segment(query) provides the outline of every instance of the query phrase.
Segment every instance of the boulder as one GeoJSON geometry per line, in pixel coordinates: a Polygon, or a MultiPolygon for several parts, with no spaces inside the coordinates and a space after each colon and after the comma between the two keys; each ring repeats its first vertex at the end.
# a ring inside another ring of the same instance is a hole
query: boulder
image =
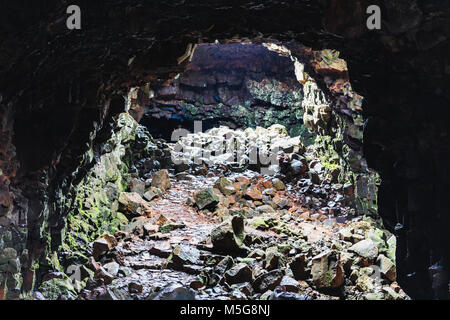
{"type": "Polygon", "coordinates": [[[120,266],[117,262],[111,262],[104,265],[103,266],[103,267],[108,273],[114,277],[118,274],[120,266]]]}
{"type": "Polygon", "coordinates": [[[279,285],[284,288],[285,291],[289,292],[293,292],[297,293],[300,289],[301,286],[300,285],[298,281],[288,276],[284,276],[281,281],[279,285]]]}
{"type": "Polygon", "coordinates": [[[119,202],[121,211],[126,214],[132,216],[138,216],[148,214],[150,214],[152,211],[150,207],[146,201],[142,199],[142,198],[138,193],[134,192],[129,193],[125,192],[122,192],[119,197],[119,202]]]}
{"type": "Polygon", "coordinates": [[[247,190],[244,195],[245,197],[246,198],[254,201],[261,200],[263,199],[261,191],[260,191],[255,187],[247,189],[247,190]]]}
{"type": "Polygon", "coordinates": [[[286,187],[284,183],[279,179],[278,178],[274,178],[272,181],[273,187],[278,191],[282,191],[286,189],[286,187]]]}
{"type": "Polygon", "coordinates": [[[214,192],[212,188],[206,188],[195,193],[194,195],[194,199],[195,203],[200,210],[207,209],[209,209],[214,210],[219,202],[219,198],[218,197],[214,192]]]}
{"type": "Polygon", "coordinates": [[[147,201],[150,201],[162,195],[163,191],[162,193],[161,189],[155,187],[151,187],[143,194],[143,198],[147,201]]]}
{"type": "Polygon", "coordinates": [[[239,216],[235,216],[230,220],[226,221],[218,226],[212,230],[211,235],[211,239],[214,249],[219,252],[223,253],[227,253],[234,254],[239,253],[243,251],[247,251],[243,244],[244,236],[244,219],[239,216]]]}
{"type": "Polygon", "coordinates": [[[171,186],[168,170],[164,169],[157,172],[152,175],[152,186],[158,188],[162,190],[168,190],[171,186]]]}
{"type": "Polygon", "coordinates": [[[309,275],[306,269],[308,261],[306,255],[304,254],[297,254],[292,260],[289,264],[289,266],[292,272],[295,279],[298,280],[305,280],[308,276],[309,275]]]}
{"type": "Polygon", "coordinates": [[[180,284],[174,283],[169,284],[157,293],[149,296],[148,300],[171,300],[169,301],[176,300],[195,300],[195,292],[191,289],[180,284]]]}
{"type": "Polygon", "coordinates": [[[337,288],[343,285],[344,281],[344,271],[342,266],[338,255],[334,251],[328,250],[312,258],[312,264],[311,271],[313,283],[316,288],[322,289],[326,289],[337,288]]]}
{"type": "Polygon", "coordinates": [[[133,178],[130,183],[130,190],[131,192],[135,192],[142,196],[144,194],[145,190],[145,182],[137,178],[133,178]]]}
{"type": "Polygon", "coordinates": [[[368,260],[372,260],[376,259],[378,255],[378,251],[377,244],[373,241],[370,239],[367,239],[360,241],[355,244],[351,247],[348,250],[357,254],[363,258],[368,260]]]}
{"type": "Polygon", "coordinates": [[[283,273],[281,270],[277,269],[263,274],[256,278],[252,285],[256,292],[261,293],[263,293],[269,290],[273,291],[276,287],[280,284],[283,277],[283,273]]]}
{"type": "Polygon", "coordinates": [[[199,264],[200,262],[200,254],[199,250],[191,246],[187,245],[179,245],[175,247],[174,248],[172,252],[172,260],[174,264],[178,266],[182,266],[188,264],[199,264]]]}
{"type": "Polygon", "coordinates": [[[219,189],[221,193],[227,196],[228,196],[235,193],[236,191],[233,185],[227,178],[223,177],[220,177],[216,182],[214,186],[215,186],[215,188],[219,189]]]}
{"type": "Polygon", "coordinates": [[[93,244],[92,256],[93,256],[95,260],[99,260],[98,259],[102,253],[106,252],[112,249],[117,245],[117,241],[114,236],[105,233],[105,234],[102,235],[102,237],[94,241],[93,244]]]}
{"type": "Polygon", "coordinates": [[[285,266],[286,262],[284,256],[279,252],[277,247],[276,246],[274,247],[270,247],[266,249],[265,254],[265,265],[264,267],[268,270],[280,269],[281,268],[285,266]]]}
{"type": "Polygon", "coordinates": [[[390,259],[385,256],[381,254],[380,254],[377,259],[377,263],[380,268],[380,271],[385,278],[392,282],[397,280],[396,279],[396,265],[390,259]]]}
{"type": "Polygon", "coordinates": [[[235,265],[225,273],[225,277],[228,284],[234,284],[238,283],[251,282],[252,280],[252,271],[250,267],[246,264],[244,263],[239,263],[235,265]]]}

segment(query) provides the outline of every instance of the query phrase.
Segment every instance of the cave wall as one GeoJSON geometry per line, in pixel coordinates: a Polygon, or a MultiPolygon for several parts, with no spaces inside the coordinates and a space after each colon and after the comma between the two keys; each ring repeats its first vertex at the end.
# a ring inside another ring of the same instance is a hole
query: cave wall
{"type": "MultiPolygon", "coordinates": [[[[192,1],[187,4],[183,1],[169,2],[132,0],[76,1],[83,9],[83,27],[81,31],[70,31],[65,28],[65,1],[49,0],[37,3],[0,1],[0,41],[1,185],[0,237],[2,245],[0,265],[0,298],[17,298],[21,290],[29,290],[33,286],[35,265],[42,253],[47,233],[59,219],[60,211],[51,205],[59,192],[67,193],[73,183],[82,178],[86,162],[82,157],[95,143],[96,135],[111,115],[119,112],[129,88],[162,79],[170,79],[185,69],[187,62],[178,60],[196,43],[268,38],[284,42],[294,40],[316,49],[337,49],[349,66],[349,78],[354,90],[365,97],[363,107],[363,151],[369,167],[378,170],[382,180],[379,191],[378,208],[385,224],[398,238],[397,258],[399,282],[408,294],[415,298],[448,298],[449,244],[447,234],[450,224],[446,200],[450,179],[447,160],[450,154],[447,121],[443,115],[449,104],[449,49],[450,3],[434,0],[423,2],[413,0],[379,1],[340,1],[336,0],[279,2],[274,0],[229,2],[192,1]],[[380,4],[384,16],[381,31],[367,31],[365,8],[372,4],[380,4]]],[[[333,108],[345,110],[347,102],[335,101],[333,108]]],[[[346,139],[349,144],[357,144],[353,139],[346,139]]]]}

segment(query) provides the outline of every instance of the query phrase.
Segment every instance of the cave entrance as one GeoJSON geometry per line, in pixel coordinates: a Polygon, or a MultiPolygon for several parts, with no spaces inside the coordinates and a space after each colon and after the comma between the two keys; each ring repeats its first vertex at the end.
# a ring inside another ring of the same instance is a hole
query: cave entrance
{"type": "Polygon", "coordinates": [[[302,108],[303,94],[302,85],[297,81],[294,64],[288,57],[280,55],[259,44],[230,43],[232,44],[205,44],[197,45],[184,72],[171,81],[158,81],[149,85],[145,94],[134,93],[140,105],[146,111],[140,111],[142,117],[141,124],[145,125],[153,136],[170,139],[170,131],[180,128],[193,130],[193,121],[201,121],[204,131],[222,125],[234,129],[241,129],[261,127],[267,128],[274,124],[281,124],[285,127],[290,136],[302,136],[302,140],[309,145],[314,141],[315,134],[307,130],[303,122],[304,109],[302,108]]]}

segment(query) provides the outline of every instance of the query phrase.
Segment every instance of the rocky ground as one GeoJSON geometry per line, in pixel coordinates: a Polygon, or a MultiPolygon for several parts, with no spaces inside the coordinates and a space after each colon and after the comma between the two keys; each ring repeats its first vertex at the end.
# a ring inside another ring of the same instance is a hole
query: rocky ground
{"type": "MultiPolygon", "coordinates": [[[[222,155],[213,156],[208,165],[185,162],[168,170],[150,171],[130,180],[128,190],[118,195],[119,209],[130,221],[114,234],[105,233],[91,244],[89,262],[81,269],[81,277],[88,279],[83,286],[70,291],[77,295],[52,294],[48,292],[61,285],[57,273],[50,273],[40,290],[34,294],[34,298],[52,297],[58,299],[224,299],[276,299],[308,300],[315,299],[385,299],[400,300],[408,298],[396,282],[395,249],[395,237],[383,229],[377,220],[367,217],[354,217],[355,212],[346,196],[347,187],[332,182],[333,178],[313,156],[313,150],[305,150],[299,141],[286,135],[281,126],[234,131],[225,127],[217,128],[206,134],[195,134],[184,138],[177,144],[186,147],[195,141],[214,146],[214,138],[232,134],[244,142],[254,137],[269,137],[270,143],[279,145],[281,161],[278,165],[271,165],[276,175],[262,175],[255,167],[262,168],[260,163],[251,165],[247,161],[237,163],[222,155]]],[[[197,149],[187,147],[184,160],[196,154],[197,149]]],[[[167,147],[176,156],[176,144],[167,147]]],[[[260,139],[256,145],[260,146],[266,142],[260,139]]],[[[67,280],[64,286],[73,287],[67,280]]],[[[75,280],[75,287],[81,283],[75,280]]]]}

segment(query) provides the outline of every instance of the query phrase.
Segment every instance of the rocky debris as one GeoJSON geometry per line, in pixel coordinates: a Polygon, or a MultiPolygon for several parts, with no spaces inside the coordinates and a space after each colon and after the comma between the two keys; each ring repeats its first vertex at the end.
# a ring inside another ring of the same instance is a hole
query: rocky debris
{"type": "Polygon", "coordinates": [[[169,189],[171,186],[171,184],[168,170],[164,169],[154,173],[152,176],[152,187],[158,188],[164,191],[169,189]]]}
{"type": "Polygon", "coordinates": [[[215,250],[222,253],[228,254],[238,254],[243,251],[245,252],[247,250],[244,245],[243,241],[245,236],[244,231],[244,218],[236,216],[229,219],[218,226],[211,231],[211,241],[215,250]]]}
{"type": "Polygon", "coordinates": [[[344,279],[345,275],[338,255],[333,251],[326,251],[312,258],[312,265],[311,269],[312,279],[316,287],[321,289],[323,288],[327,289],[338,288],[344,284],[344,279]]]}
{"type": "Polygon", "coordinates": [[[350,246],[349,251],[354,252],[363,258],[369,260],[373,260],[377,258],[378,254],[378,250],[377,246],[375,242],[369,239],[365,239],[358,242],[351,247],[350,246]]]}
{"type": "Polygon", "coordinates": [[[264,169],[269,172],[279,172],[280,168],[277,164],[279,151],[291,158],[295,155],[302,154],[305,150],[299,137],[292,138],[288,136],[286,129],[280,125],[273,125],[268,128],[256,127],[256,129],[248,128],[244,130],[233,130],[226,126],[221,126],[217,128],[213,128],[205,132],[194,133],[180,138],[176,144],[170,146],[172,151],[172,158],[176,159],[176,163],[183,163],[188,166],[202,164],[208,166],[221,165],[233,170],[242,171],[247,167],[257,170],[264,169]]]}
{"type": "Polygon", "coordinates": [[[214,209],[217,204],[218,204],[219,200],[217,196],[214,192],[212,188],[206,188],[195,193],[194,195],[194,199],[195,203],[200,210],[207,208],[209,208],[214,209]]]}
{"type": "Polygon", "coordinates": [[[92,255],[96,261],[100,256],[100,255],[112,249],[117,245],[117,241],[115,237],[111,235],[104,233],[101,238],[98,239],[93,242],[93,246],[92,255]]]}
{"type": "Polygon", "coordinates": [[[280,179],[276,178],[272,180],[272,184],[274,188],[278,191],[282,191],[285,190],[286,186],[285,185],[280,179]]]}
{"type": "Polygon", "coordinates": [[[151,187],[143,193],[143,198],[147,201],[151,201],[156,198],[161,196],[163,194],[162,190],[156,187],[151,187]]]}
{"type": "Polygon", "coordinates": [[[288,276],[284,276],[281,281],[280,284],[281,287],[287,292],[292,292],[296,293],[300,291],[301,286],[298,281],[288,276]]]}
{"type": "Polygon", "coordinates": [[[256,278],[254,282],[253,283],[253,288],[254,288],[256,292],[263,293],[268,291],[269,290],[273,291],[281,282],[283,277],[283,272],[280,270],[276,269],[265,273],[256,278]]]}
{"type": "Polygon", "coordinates": [[[119,199],[120,209],[126,214],[130,216],[135,216],[148,215],[152,213],[151,207],[149,205],[138,193],[134,192],[128,193],[129,192],[124,192],[120,194],[119,199]]]}
{"type": "Polygon", "coordinates": [[[380,267],[380,271],[388,280],[392,282],[396,281],[396,267],[394,263],[388,258],[384,255],[380,254],[377,259],[377,263],[380,267]]]}
{"type": "MultiPolygon", "coordinates": [[[[141,299],[146,298],[186,297],[191,294],[200,299],[339,299],[367,299],[388,298],[402,299],[407,298],[401,290],[392,291],[383,288],[394,284],[395,265],[390,264],[394,242],[391,234],[379,228],[376,222],[368,218],[351,219],[346,215],[341,186],[327,184],[320,173],[320,186],[303,177],[297,180],[282,174],[271,177],[247,170],[235,172],[228,166],[197,166],[194,172],[191,165],[186,172],[177,172],[179,176],[190,171],[190,179],[173,179],[170,189],[162,190],[150,184],[150,173],[144,173],[145,177],[134,178],[134,192],[117,193],[119,209],[134,218],[123,226],[123,232],[116,232],[118,243],[110,248],[107,237],[98,239],[96,252],[90,267],[94,275],[88,275],[90,286],[82,296],[113,299],[119,297],[141,299]],[[166,283],[181,282],[173,288],[164,288],[166,283]],[[378,266],[382,278],[376,280],[374,271],[378,266]],[[159,273],[160,281],[145,272],[159,273]],[[142,196],[142,182],[146,180],[144,192],[142,196]],[[148,213],[142,214],[143,208],[151,209],[148,213]]],[[[311,169],[322,172],[319,162],[310,161],[311,169]]],[[[299,155],[289,160],[296,159],[303,165],[309,163],[299,155]]],[[[283,132],[281,127],[273,127],[274,136],[283,132]]],[[[160,173],[170,182],[173,173],[160,173]]]]}
{"type": "Polygon", "coordinates": [[[200,252],[195,248],[190,246],[184,245],[180,245],[178,246],[177,246],[173,249],[171,259],[169,256],[169,258],[173,263],[175,265],[179,267],[183,266],[187,264],[199,264],[200,262],[200,252]]]}
{"type": "Polygon", "coordinates": [[[250,267],[245,263],[239,263],[235,265],[225,273],[225,276],[226,280],[230,285],[239,283],[252,282],[252,271],[250,267]]]}
{"type": "Polygon", "coordinates": [[[225,196],[229,196],[235,193],[236,193],[236,191],[233,185],[227,178],[223,177],[222,177],[218,179],[214,186],[215,186],[215,188],[219,189],[221,193],[225,195],[225,196]]]}
{"type": "Polygon", "coordinates": [[[145,182],[140,179],[136,178],[135,178],[131,180],[130,185],[130,191],[134,193],[138,193],[142,197],[145,191],[145,182]]]}
{"type": "Polygon", "coordinates": [[[195,293],[192,289],[188,288],[183,285],[175,283],[171,283],[173,284],[169,284],[160,291],[151,295],[146,299],[151,300],[196,300],[195,293]]]}

